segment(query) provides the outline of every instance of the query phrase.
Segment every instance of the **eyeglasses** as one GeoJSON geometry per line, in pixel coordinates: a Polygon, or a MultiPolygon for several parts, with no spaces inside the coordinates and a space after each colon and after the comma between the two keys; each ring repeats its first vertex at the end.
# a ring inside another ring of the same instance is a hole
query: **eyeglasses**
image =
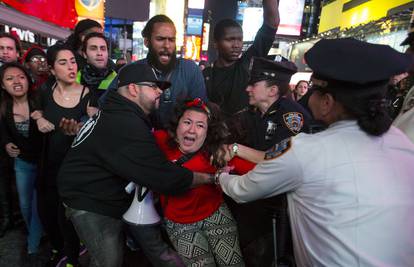
{"type": "Polygon", "coordinates": [[[42,63],[46,62],[46,58],[41,56],[36,56],[34,57],[33,57],[29,60],[33,63],[42,63]]]}
{"type": "Polygon", "coordinates": [[[135,83],[140,86],[145,86],[150,87],[155,90],[159,88],[159,86],[155,83],[146,82],[143,82],[139,83],[135,83]]]}

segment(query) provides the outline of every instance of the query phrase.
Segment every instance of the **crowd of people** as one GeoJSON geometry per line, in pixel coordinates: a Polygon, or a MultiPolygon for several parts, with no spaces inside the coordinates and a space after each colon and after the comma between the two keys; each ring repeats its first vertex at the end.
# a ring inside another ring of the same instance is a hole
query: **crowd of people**
{"type": "Polygon", "coordinates": [[[124,264],[124,250],[139,247],[152,266],[411,266],[414,261],[414,181],[410,170],[414,160],[413,128],[414,114],[413,89],[409,90],[414,61],[409,53],[400,53],[388,46],[367,43],[350,38],[318,41],[304,56],[313,73],[310,81],[302,80],[292,87],[288,84],[298,67],[286,59],[275,61],[266,57],[272,45],[279,22],[278,0],[263,0],[263,23],[250,47],[243,52],[243,34],[241,26],[233,20],[225,19],[214,25],[214,41],[219,57],[210,64],[183,59],[176,54],[176,30],[173,21],[165,15],[156,15],[148,21],[142,33],[148,53],[146,58],[128,64],[121,59],[115,64],[110,57],[108,41],[100,24],[88,19],[80,21],[69,38],[48,48],[32,46],[20,57],[20,42],[13,34],[0,33],[0,129],[1,137],[0,162],[0,239],[13,228],[16,220],[11,203],[16,195],[27,234],[27,248],[24,262],[29,266],[80,266],[79,257],[88,251],[91,266],[120,267],[124,264]],[[138,223],[128,220],[133,201],[156,208],[162,219],[152,223],[138,223]],[[50,248],[49,259],[44,259],[39,254],[42,238],[47,240],[50,248]],[[131,195],[131,185],[137,192],[131,195]]]}

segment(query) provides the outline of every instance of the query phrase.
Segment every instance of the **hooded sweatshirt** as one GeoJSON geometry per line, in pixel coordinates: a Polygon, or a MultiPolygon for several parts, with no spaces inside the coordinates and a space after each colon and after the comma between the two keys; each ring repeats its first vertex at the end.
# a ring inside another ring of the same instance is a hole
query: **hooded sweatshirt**
{"type": "Polygon", "coordinates": [[[58,176],[58,189],[64,203],[72,208],[92,212],[111,217],[120,218],[131,204],[131,197],[126,193],[125,188],[130,181],[137,183],[159,193],[170,195],[180,194],[188,190],[192,182],[193,176],[192,172],[173,163],[169,162],[158,147],[153,136],[150,123],[147,117],[138,105],[112,90],[108,95],[102,109],[82,127],[74,141],[63,163],[58,176]]]}

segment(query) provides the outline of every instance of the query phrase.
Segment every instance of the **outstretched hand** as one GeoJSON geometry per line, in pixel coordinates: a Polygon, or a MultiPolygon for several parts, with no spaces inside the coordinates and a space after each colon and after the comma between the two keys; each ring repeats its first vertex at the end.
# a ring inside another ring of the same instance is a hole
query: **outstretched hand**
{"type": "Polygon", "coordinates": [[[59,126],[64,134],[67,135],[76,135],[79,131],[83,124],[82,122],[77,122],[76,120],[72,119],[70,119],[62,118],[59,124],[59,126]]]}

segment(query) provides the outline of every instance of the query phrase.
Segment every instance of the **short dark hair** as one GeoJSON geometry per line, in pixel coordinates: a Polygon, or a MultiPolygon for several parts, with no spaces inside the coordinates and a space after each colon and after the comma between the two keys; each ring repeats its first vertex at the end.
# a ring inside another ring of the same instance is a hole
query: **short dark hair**
{"type": "Polygon", "coordinates": [[[146,24],[144,28],[141,33],[143,38],[151,38],[151,33],[152,35],[153,28],[156,23],[168,23],[174,25],[175,28],[174,22],[168,17],[168,16],[160,14],[161,15],[156,15],[151,18],[146,24]]]}
{"type": "Polygon", "coordinates": [[[242,30],[242,28],[239,23],[232,19],[223,19],[216,24],[214,28],[214,34],[213,34],[215,42],[216,41],[218,41],[222,39],[225,33],[225,30],[228,28],[240,28],[238,29],[242,30]]]}
{"type": "Polygon", "coordinates": [[[21,50],[21,46],[20,41],[16,36],[10,33],[0,33],[0,38],[8,38],[13,40],[14,41],[17,53],[20,55],[21,50]]]}
{"type": "Polygon", "coordinates": [[[47,53],[47,62],[50,67],[53,67],[57,57],[57,54],[61,51],[66,50],[71,51],[75,56],[75,52],[71,49],[71,47],[65,44],[57,43],[56,44],[48,48],[47,53]]]}
{"type": "Polygon", "coordinates": [[[104,40],[106,44],[108,49],[109,49],[109,44],[108,40],[104,35],[104,34],[97,32],[93,32],[86,35],[82,44],[82,51],[85,52],[86,52],[87,44],[88,40],[95,37],[98,38],[100,38],[104,40]]]}

